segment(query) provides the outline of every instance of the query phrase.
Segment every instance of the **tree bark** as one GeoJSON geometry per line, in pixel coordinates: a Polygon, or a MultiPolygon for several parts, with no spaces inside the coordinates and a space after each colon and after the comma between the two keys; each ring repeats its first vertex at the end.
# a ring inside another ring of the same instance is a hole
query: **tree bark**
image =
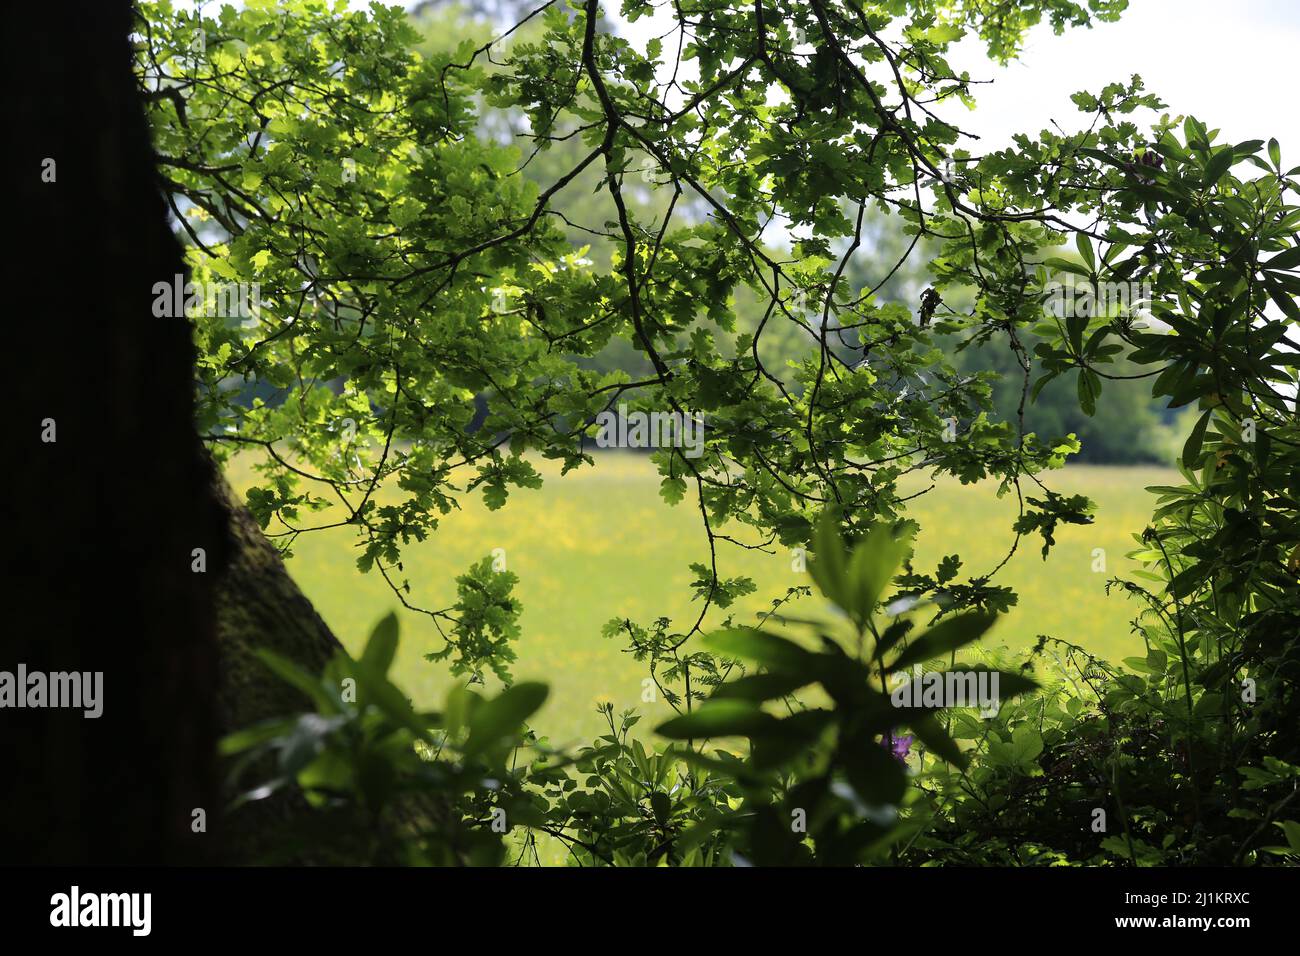
{"type": "MultiPolygon", "coordinates": [[[[225,571],[218,583],[216,599],[216,635],[219,652],[216,703],[219,729],[223,735],[265,720],[311,709],[310,701],[268,670],[253,653],[259,648],[269,648],[318,674],[341,645],[288,573],[280,555],[223,478],[217,476],[214,492],[229,514],[228,530],[233,544],[225,571]]],[[[341,861],[310,844],[287,849],[284,838],[302,818],[315,812],[298,793],[282,790],[269,798],[243,806],[224,822],[223,857],[230,862],[316,863],[341,861]]]]}
{"type": "Polygon", "coordinates": [[[152,284],[185,270],[156,182],[151,145],[131,70],[129,3],[116,0],[78,6],[73,17],[55,4],[19,4],[7,12],[11,137],[6,149],[12,233],[7,383],[16,406],[8,421],[16,459],[7,470],[8,577],[15,590],[7,614],[0,670],[102,672],[103,715],[94,720],[75,709],[1,709],[4,772],[0,777],[0,852],[5,860],[53,863],[176,863],[213,858],[213,835],[195,831],[200,810],[210,825],[219,812],[214,756],[217,661],[212,596],[227,550],[224,510],[210,492],[214,476],[193,429],[193,349],[187,323],[152,316],[152,284]],[[194,549],[204,549],[207,572],[193,572],[194,549]]]}
{"type": "Polygon", "coordinates": [[[0,862],[118,864],[242,861],[256,858],[274,829],[304,807],[290,796],[234,818],[223,832],[215,747],[220,735],[264,718],[300,709],[297,695],[251,656],[254,646],[268,646],[316,671],[340,645],[288,575],[280,558],[213,466],[193,428],[194,348],[186,319],[153,316],[153,284],[186,272],[156,179],[153,151],[130,62],[131,5],[124,0],[98,0],[68,16],[53,4],[19,4],[8,11],[7,89],[13,92],[7,153],[11,223],[7,382],[15,407],[7,419],[15,459],[6,471],[7,578],[14,589],[0,643],[0,671],[102,673],[102,716],[88,719],[82,709],[0,708],[0,862]]]}

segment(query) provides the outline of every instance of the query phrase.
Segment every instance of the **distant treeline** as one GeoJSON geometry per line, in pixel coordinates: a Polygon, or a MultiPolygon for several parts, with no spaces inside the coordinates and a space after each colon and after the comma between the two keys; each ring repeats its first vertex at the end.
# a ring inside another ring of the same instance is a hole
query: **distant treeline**
{"type": "MultiPolygon", "coordinates": [[[[1094,414],[1090,418],[1079,409],[1072,376],[1063,376],[1047,384],[1033,401],[1026,400],[1024,414],[1026,430],[1047,439],[1075,433],[1081,444],[1081,451],[1071,460],[1091,464],[1168,464],[1173,461],[1180,433],[1177,410],[1169,410],[1150,396],[1150,379],[1143,378],[1106,380],[1094,414]]],[[[959,369],[966,372],[991,371],[998,375],[993,384],[995,405],[1001,418],[1016,422],[1025,374],[1012,351],[1003,343],[994,341],[957,352],[957,341],[951,340],[948,356],[959,369]]],[[[1038,340],[1028,331],[1020,331],[1020,339],[1031,356],[1038,340]]],[[[1123,362],[1114,365],[1114,374],[1124,375],[1130,373],[1123,362]]],[[[1042,372],[1035,367],[1031,374],[1031,386],[1042,372]]]]}

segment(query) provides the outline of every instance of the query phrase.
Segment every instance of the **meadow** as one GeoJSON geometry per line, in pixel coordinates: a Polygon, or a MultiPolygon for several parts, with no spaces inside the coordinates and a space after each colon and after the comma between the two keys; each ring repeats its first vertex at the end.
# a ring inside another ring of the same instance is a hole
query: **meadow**
{"type": "MultiPolygon", "coordinates": [[[[547,681],[552,695],[533,724],[556,745],[586,744],[605,727],[596,705],[607,701],[646,715],[638,731],[670,713],[667,705],[642,703],[644,665],[632,659],[619,640],[601,637],[602,625],[617,616],[646,626],[663,614],[680,626],[699,613],[690,600],[691,563],[707,561],[707,544],[691,497],[669,508],[658,495],[658,479],[648,459],[632,453],[606,453],[591,467],[563,478],[545,463],[537,464],[547,480],[540,490],[513,491],[504,510],[491,512],[473,495],[444,520],[429,541],[409,547],[404,558],[413,604],[443,608],[454,601],[456,576],[495,549],[503,548],[507,568],[520,577],[514,593],[523,605],[515,678],[547,681]]],[[[1161,468],[1072,466],[1050,476],[1049,485],[1060,492],[1088,495],[1098,506],[1094,525],[1060,527],[1055,548],[1044,562],[1038,537],[1028,538],[994,580],[1017,590],[1020,602],[990,632],[987,643],[1013,650],[1031,646],[1039,633],[1062,638],[1112,660],[1142,653],[1142,642],[1128,627],[1136,606],[1119,592],[1106,596],[1105,581],[1134,567],[1124,556],[1150,516],[1153,498],[1144,487],[1169,482],[1174,474],[1161,468]],[[1105,550],[1105,573],[1094,570],[1097,547],[1105,550]]],[[[373,624],[391,609],[399,612],[403,637],[393,676],[420,707],[439,708],[452,681],[445,665],[422,659],[442,642],[428,618],[403,609],[378,573],[362,574],[356,568],[357,541],[346,528],[300,536],[288,563],[289,571],[349,651],[358,653],[373,624]]],[[[958,552],[964,561],[961,577],[993,569],[1011,544],[1014,498],[997,499],[989,486],[962,486],[947,481],[913,503],[913,514],[922,524],[916,566],[931,570],[942,556],[958,552]]],[[[795,570],[788,548],[771,555],[722,545],[719,555],[722,576],[749,575],[758,590],[727,611],[747,623],[788,588],[811,580],[795,570]]],[[[255,477],[247,457],[231,463],[227,475],[241,495],[255,477]]]]}

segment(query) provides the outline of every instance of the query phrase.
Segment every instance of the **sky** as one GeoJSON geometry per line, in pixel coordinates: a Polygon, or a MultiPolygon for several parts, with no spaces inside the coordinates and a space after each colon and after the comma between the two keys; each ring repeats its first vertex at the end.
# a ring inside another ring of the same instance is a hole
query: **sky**
{"type": "Polygon", "coordinates": [[[1068,96],[1081,89],[1097,90],[1110,81],[1126,81],[1131,73],[1141,74],[1147,91],[1157,94],[1175,115],[1192,113],[1212,129],[1221,128],[1221,143],[1276,137],[1282,146],[1285,166],[1300,165],[1300,109],[1295,98],[1300,82],[1300,0],[1133,0],[1119,22],[1053,34],[1050,26],[1041,25],[1030,33],[1021,59],[1001,69],[990,64],[977,40],[964,38],[949,63],[995,83],[976,89],[977,111],[963,115],[957,124],[982,136],[979,152],[1007,144],[1016,131],[1037,132],[1056,120],[1068,130],[1076,129],[1078,113],[1068,96]]]}

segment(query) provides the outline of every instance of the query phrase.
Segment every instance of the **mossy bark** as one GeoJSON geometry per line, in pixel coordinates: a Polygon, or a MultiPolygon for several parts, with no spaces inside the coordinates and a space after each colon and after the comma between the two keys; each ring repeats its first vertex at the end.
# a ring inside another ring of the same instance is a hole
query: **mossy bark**
{"type": "MultiPolygon", "coordinates": [[[[220,733],[227,734],[262,721],[311,709],[307,698],[271,672],[253,653],[260,648],[269,648],[316,674],[342,646],[288,573],[280,555],[223,478],[217,476],[213,493],[227,511],[229,536],[232,543],[229,560],[217,587],[215,613],[219,679],[215,694],[220,733]]],[[[224,858],[231,862],[325,862],[328,857],[306,845],[286,852],[285,837],[303,817],[314,812],[298,794],[287,789],[267,799],[244,805],[224,819],[224,858]]]]}
{"type": "MultiPolygon", "coordinates": [[[[312,709],[306,697],[273,674],[254,653],[258,648],[268,648],[316,674],[342,646],[290,576],[279,554],[223,479],[217,478],[216,495],[229,513],[230,557],[216,593],[216,615],[219,680],[216,697],[220,728],[223,735],[266,720],[312,709]]],[[[228,862],[323,865],[392,864],[403,862],[404,836],[432,827],[447,811],[444,801],[428,796],[411,795],[378,819],[359,819],[356,809],[331,812],[310,806],[297,790],[289,788],[257,802],[244,804],[224,820],[224,855],[228,862]]]]}

